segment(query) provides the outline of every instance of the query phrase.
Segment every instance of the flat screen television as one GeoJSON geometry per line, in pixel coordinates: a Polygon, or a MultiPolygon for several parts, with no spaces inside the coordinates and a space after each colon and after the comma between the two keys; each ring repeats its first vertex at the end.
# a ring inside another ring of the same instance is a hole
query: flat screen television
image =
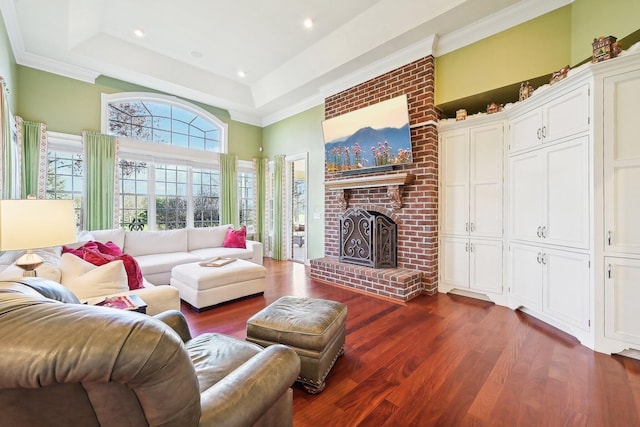
{"type": "Polygon", "coordinates": [[[395,165],[413,163],[407,101],[406,94],[398,97],[329,119],[322,121],[323,134],[325,145],[325,162],[328,172],[341,172],[354,171],[352,173],[372,171],[381,168],[391,168],[395,165]]]}

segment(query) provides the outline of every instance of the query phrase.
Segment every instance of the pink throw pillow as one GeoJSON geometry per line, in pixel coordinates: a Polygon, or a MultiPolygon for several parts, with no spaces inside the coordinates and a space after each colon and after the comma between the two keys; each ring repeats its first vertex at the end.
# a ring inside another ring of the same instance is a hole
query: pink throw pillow
{"type": "Polygon", "coordinates": [[[230,227],[227,231],[223,244],[223,247],[228,248],[241,248],[246,249],[246,226],[242,226],[240,229],[236,230],[230,227]]]}

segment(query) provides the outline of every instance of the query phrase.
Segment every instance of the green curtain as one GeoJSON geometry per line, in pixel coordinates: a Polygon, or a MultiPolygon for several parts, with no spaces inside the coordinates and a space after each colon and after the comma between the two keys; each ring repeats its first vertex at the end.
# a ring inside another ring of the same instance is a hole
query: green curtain
{"type": "Polygon", "coordinates": [[[227,154],[220,154],[221,196],[221,225],[226,224],[233,224],[236,228],[238,225],[238,200],[237,175],[236,166],[237,160],[236,156],[227,154]]]}
{"type": "Polygon", "coordinates": [[[285,256],[284,249],[283,223],[284,213],[284,202],[283,193],[285,184],[284,179],[285,155],[280,155],[275,157],[274,162],[274,227],[273,232],[274,236],[273,253],[273,259],[279,260],[283,260],[285,256]]]}
{"type": "Polygon", "coordinates": [[[262,242],[266,241],[264,234],[265,233],[264,224],[266,209],[265,203],[266,179],[267,159],[257,158],[252,162],[254,163],[255,189],[255,207],[256,205],[254,222],[255,228],[255,234],[254,238],[258,241],[262,242]]]}
{"type": "Polygon", "coordinates": [[[116,137],[90,132],[83,132],[84,159],[85,165],[85,228],[89,230],[108,229],[114,227],[114,207],[116,156],[116,137]]]}
{"type": "Polygon", "coordinates": [[[0,85],[1,108],[2,110],[1,120],[2,130],[2,142],[1,146],[2,150],[1,156],[2,160],[1,168],[2,168],[2,184],[0,188],[2,193],[2,198],[9,199],[15,197],[12,193],[13,185],[13,169],[12,164],[14,160],[13,158],[12,141],[11,123],[8,99],[7,98],[7,92],[3,81],[0,85]]]}
{"type": "Polygon", "coordinates": [[[38,190],[39,153],[39,148],[41,133],[41,124],[35,122],[23,121],[22,126],[22,159],[21,166],[22,176],[21,195],[23,199],[30,195],[37,196],[38,190]]]}

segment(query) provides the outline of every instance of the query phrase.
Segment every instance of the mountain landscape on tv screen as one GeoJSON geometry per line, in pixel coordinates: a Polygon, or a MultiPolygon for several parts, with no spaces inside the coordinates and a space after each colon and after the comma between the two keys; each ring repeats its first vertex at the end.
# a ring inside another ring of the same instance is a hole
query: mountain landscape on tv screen
{"type": "Polygon", "coordinates": [[[329,171],[342,171],[398,164],[411,163],[412,157],[409,124],[407,124],[399,128],[388,127],[377,129],[370,127],[363,127],[353,134],[325,143],[326,164],[329,171]]]}

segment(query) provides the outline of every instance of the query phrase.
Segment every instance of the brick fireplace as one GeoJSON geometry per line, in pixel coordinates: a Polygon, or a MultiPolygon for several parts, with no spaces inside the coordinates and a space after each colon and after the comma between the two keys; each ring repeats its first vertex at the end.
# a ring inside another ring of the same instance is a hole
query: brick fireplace
{"type": "Polygon", "coordinates": [[[313,278],[394,299],[406,301],[422,293],[433,294],[437,289],[437,243],[438,169],[437,112],[434,105],[434,61],[432,56],[428,56],[325,99],[325,118],[327,119],[402,95],[407,95],[413,155],[413,163],[396,167],[391,171],[345,177],[339,172],[325,172],[325,257],[311,260],[310,274],[313,278]],[[397,226],[397,268],[374,268],[340,262],[339,221],[347,208],[356,207],[372,212],[378,212],[392,219],[397,226]]]}

